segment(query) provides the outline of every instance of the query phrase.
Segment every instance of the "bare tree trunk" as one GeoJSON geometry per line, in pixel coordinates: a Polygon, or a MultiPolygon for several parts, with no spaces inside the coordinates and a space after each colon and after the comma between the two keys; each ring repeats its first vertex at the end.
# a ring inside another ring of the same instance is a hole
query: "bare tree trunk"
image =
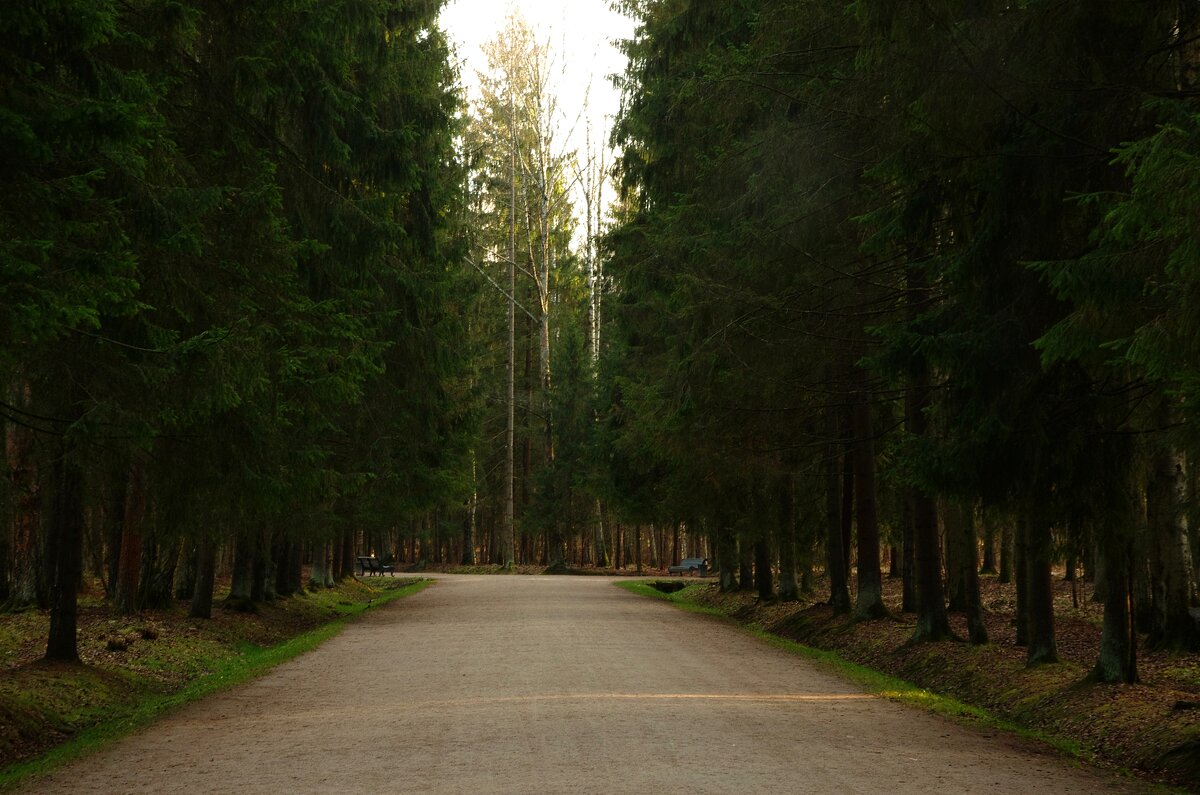
{"type": "Polygon", "coordinates": [[[224,603],[229,607],[242,612],[254,612],[255,606],[252,596],[255,563],[258,543],[255,531],[244,529],[236,535],[233,568],[230,592],[224,603]]]}
{"type": "Polygon", "coordinates": [[[770,543],[765,539],[760,539],[754,543],[754,560],[755,582],[759,601],[766,602],[774,600],[775,596],[771,566],[770,543]]]}
{"type": "Polygon", "coordinates": [[[639,524],[635,526],[635,543],[636,565],[636,570],[639,575],[642,573],[643,561],[641,531],[641,525],[639,524]]]}
{"type": "Polygon", "coordinates": [[[735,575],[738,557],[736,536],[723,514],[716,519],[717,547],[717,560],[719,568],[719,587],[722,592],[730,592],[736,589],[737,585],[735,575]]]}
{"type": "Polygon", "coordinates": [[[504,569],[510,569],[514,562],[515,525],[514,485],[515,477],[515,378],[516,356],[515,340],[516,328],[515,302],[516,298],[515,242],[516,236],[516,132],[515,89],[510,80],[509,91],[510,113],[510,181],[508,282],[509,296],[507,307],[507,326],[508,330],[506,372],[506,439],[504,520],[498,547],[499,562],[504,569]]]}
{"type": "Polygon", "coordinates": [[[917,609],[917,572],[915,539],[914,490],[909,489],[903,499],[902,514],[903,534],[902,605],[901,610],[905,613],[915,613],[917,609]]]}
{"type": "Polygon", "coordinates": [[[796,538],[795,488],[792,475],[786,474],[778,477],[777,490],[778,494],[777,501],[778,510],[777,533],[780,565],[779,588],[779,596],[782,601],[796,601],[799,597],[796,576],[796,538]]]}
{"type": "MultiPolygon", "coordinates": [[[[1200,634],[1189,611],[1194,581],[1191,565],[1191,554],[1185,514],[1186,498],[1186,479],[1182,454],[1161,441],[1152,454],[1151,469],[1146,488],[1146,499],[1149,537],[1152,597],[1152,611],[1148,642],[1151,647],[1194,650],[1200,647],[1200,634]]],[[[1165,424],[1171,420],[1164,401],[1161,421],[1165,424]]]]}
{"type": "Polygon", "coordinates": [[[880,560],[880,542],[876,509],[874,432],[872,423],[868,389],[865,382],[866,373],[859,373],[860,382],[853,411],[853,428],[855,439],[854,456],[854,486],[856,499],[857,557],[857,578],[858,588],[855,610],[856,618],[874,618],[886,616],[887,612],[882,596],[882,578],[880,560]]]}
{"type": "Polygon", "coordinates": [[[195,586],[189,610],[189,617],[207,619],[211,617],[215,583],[216,557],[217,545],[211,536],[205,535],[199,540],[197,559],[197,573],[195,586]]]}
{"type": "Polygon", "coordinates": [[[982,566],[979,573],[984,574],[997,574],[997,564],[995,547],[996,545],[996,535],[994,523],[989,521],[985,514],[984,518],[983,535],[983,557],[982,566]]]}
{"type": "Polygon", "coordinates": [[[965,562],[969,552],[964,548],[965,534],[962,526],[963,512],[957,504],[950,506],[943,503],[938,506],[942,512],[944,532],[947,610],[953,612],[965,612],[968,602],[966,587],[965,562]]]}
{"type": "Polygon", "coordinates": [[[1014,532],[1012,523],[1006,521],[1000,532],[1000,562],[998,582],[1002,584],[1007,584],[1013,581],[1015,546],[1014,532]]]}
{"type": "Polygon", "coordinates": [[[741,534],[738,538],[738,555],[739,565],[738,588],[743,591],[750,591],[755,589],[754,574],[754,552],[753,545],[741,534]]]}
{"type": "Polygon", "coordinates": [[[51,524],[49,537],[53,572],[51,587],[50,622],[45,660],[78,662],[77,633],[77,591],[82,571],[83,499],[83,476],[71,450],[62,442],[53,464],[54,486],[53,490],[51,524]]]}
{"type": "Polygon", "coordinates": [[[977,551],[977,538],[974,511],[972,506],[959,504],[956,508],[962,513],[961,522],[963,541],[963,549],[966,553],[963,563],[965,609],[968,627],[968,637],[971,644],[980,646],[989,642],[981,601],[977,551]]]}
{"type": "Polygon", "coordinates": [[[472,491],[466,509],[466,514],[464,522],[463,547],[460,564],[466,566],[473,566],[476,562],[477,526],[476,522],[478,494],[477,473],[475,451],[470,452],[471,463],[472,491]]]}
{"type": "Polygon", "coordinates": [[[1027,534],[1023,550],[1028,611],[1028,644],[1027,664],[1031,666],[1058,661],[1054,630],[1053,587],[1051,572],[1049,530],[1044,521],[1026,521],[1023,525],[1027,534]]]}
{"type": "Polygon", "coordinates": [[[840,472],[836,434],[837,424],[832,411],[827,409],[829,417],[829,439],[826,446],[825,465],[826,521],[826,567],[830,583],[829,604],[836,613],[848,612],[851,606],[848,588],[848,574],[845,564],[845,557],[842,547],[843,542],[840,485],[840,472]]]}
{"type": "Polygon", "coordinates": [[[141,562],[143,524],[146,508],[145,472],[143,462],[134,459],[130,466],[126,491],[126,500],[122,532],[121,550],[116,593],[115,607],[120,613],[129,614],[136,612],[141,562]]]}
{"type": "Polygon", "coordinates": [[[1099,682],[1134,684],[1138,680],[1137,665],[1137,636],[1133,603],[1132,572],[1135,550],[1131,533],[1127,530],[1112,537],[1102,538],[1100,544],[1107,584],[1104,605],[1103,627],[1098,657],[1092,676],[1099,682]]]}
{"type": "Polygon", "coordinates": [[[38,468],[33,445],[33,431],[10,424],[6,428],[6,454],[9,482],[13,492],[12,539],[11,552],[14,563],[11,599],[15,606],[46,605],[50,586],[43,576],[46,570],[44,563],[45,541],[42,535],[42,515],[38,468]]]}

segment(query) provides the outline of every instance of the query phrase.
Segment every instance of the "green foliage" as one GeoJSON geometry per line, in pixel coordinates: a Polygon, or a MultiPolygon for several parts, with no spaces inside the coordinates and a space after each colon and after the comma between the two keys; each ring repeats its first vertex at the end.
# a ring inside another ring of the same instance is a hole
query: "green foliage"
{"type": "Polygon", "coordinates": [[[440,4],[385,0],[290,3],[33,3],[20,0],[0,19],[0,159],[0,362],[8,376],[0,402],[7,422],[78,439],[97,494],[120,489],[132,459],[149,460],[152,498],[165,518],[160,534],[212,534],[267,523],[291,538],[325,538],[341,526],[388,528],[401,516],[462,499],[471,416],[458,401],[471,353],[459,347],[460,170],[454,150],[460,106],[446,41],[435,25],[440,4]]]}

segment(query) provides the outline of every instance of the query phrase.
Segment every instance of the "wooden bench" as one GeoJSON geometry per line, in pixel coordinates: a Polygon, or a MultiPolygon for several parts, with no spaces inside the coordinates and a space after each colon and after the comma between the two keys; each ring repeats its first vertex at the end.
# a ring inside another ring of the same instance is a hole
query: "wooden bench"
{"type": "Polygon", "coordinates": [[[378,575],[382,576],[385,572],[394,577],[395,567],[389,564],[383,564],[373,556],[359,556],[357,559],[360,569],[360,576],[378,575]]]}
{"type": "Polygon", "coordinates": [[[684,558],[680,564],[672,565],[668,566],[668,574],[672,575],[677,573],[682,574],[687,573],[696,576],[703,576],[707,574],[707,559],[701,558],[684,558]]]}

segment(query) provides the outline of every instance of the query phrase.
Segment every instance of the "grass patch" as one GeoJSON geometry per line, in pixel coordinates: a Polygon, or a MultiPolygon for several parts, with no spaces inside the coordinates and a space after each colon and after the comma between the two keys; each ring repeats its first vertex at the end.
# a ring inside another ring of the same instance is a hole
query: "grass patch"
{"type": "Polygon", "coordinates": [[[855,684],[868,693],[944,716],[965,724],[1004,731],[1045,743],[1069,757],[1094,762],[1094,756],[1069,739],[1039,732],[1004,719],[987,710],[932,691],[896,677],[845,659],[835,652],[806,645],[771,632],[754,622],[742,607],[734,615],[720,607],[695,601],[708,586],[700,582],[675,593],[664,593],[643,582],[618,582],[616,586],[638,595],[669,602],[687,612],[713,616],[732,623],[740,629],[772,646],[807,659],[855,684]]]}
{"type": "Polygon", "coordinates": [[[258,638],[237,637],[237,627],[225,638],[219,626],[198,625],[213,635],[165,649],[161,645],[139,662],[139,672],[95,665],[65,665],[33,663],[19,670],[20,685],[11,692],[0,693],[0,720],[16,721],[25,732],[56,731],[67,739],[42,755],[0,769],[0,791],[9,791],[30,778],[47,773],[64,764],[99,749],[149,725],[164,714],[186,704],[257,678],[281,663],[313,649],[340,632],[347,623],[368,610],[423,590],[433,580],[398,580],[376,588],[357,583],[309,594],[304,601],[304,611],[320,617],[321,624],[281,641],[263,645],[258,638]],[[165,670],[184,674],[182,686],[167,686],[149,673],[165,670]]]}

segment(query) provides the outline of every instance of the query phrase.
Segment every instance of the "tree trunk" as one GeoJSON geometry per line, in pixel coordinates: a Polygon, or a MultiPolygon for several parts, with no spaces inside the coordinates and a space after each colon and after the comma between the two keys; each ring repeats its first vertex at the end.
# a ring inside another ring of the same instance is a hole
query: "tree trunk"
{"type": "Polygon", "coordinates": [[[736,536],[724,517],[719,517],[716,523],[717,541],[717,560],[720,574],[719,579],[719,587],[721,592],[730,592],[736,589],[735,571],[737,564],[737,543],[736,536]]]}
{"type": "Polygon", "coordinates": [[[1135,557],[1135,547],[1132,539],[1127,531],[1114,537],[1103,537],[1098,545],[1106,577],[1103,624],[1099,653],[1092,677],[1101,682],[1132,684],[1138,682],[1137,665],[1137,637],[1133,602],[1132,569],[1135,557]]]}
{"type": "Polygon", "coordinates": [[[180,541],[176,539],[164,545],[158,543],[150,534],[144,539],[142,559],[143,563],[139,586],[138,609],[164,609],[173,606],[173,589],[180,553],[180,541]]]}
{"type": "Polygon", "coordinates": [[[922,490],[913,488],[912,495],[916,573],[917,623],[912,642],[935,641],[954,637],[949,625],[943,592],[939,541],[937,525],[936,504],[933,498],[922,490]]]}
{"type": "Polygon", "coordinates": [[[1015,546],[1013,527],[1011,522],[1006,522],[1001,530],[1000,539],[1000,562],[998,580],[999,584],[1007,584],[1013,581],[1015,546]]]}
{"type": "Polygon", "coordinates": [[[1055,638],[1049,528],[1043,522],[1026,521],[1023,525],[1027,534],[1023,552],[1024,556],[1028,615],[1028,632],[1027,665],[1031,666],[1058,661],[1055,638]]]}
{"type": "Polygon", "coordinates": [[[139,460],[134,460],[130,466],[126,491],[126,498],[122,531],[122,537],[115,605],[118,612],[128,614],[135,613],[141,565],[142,540],[141,538],[146,507],[146,493],[144,464],[139,460]]]}
{"type": "Polygon", "coordinates": [[[639,575],[642,573],[643,563],[643,555],[641,535],[641,525],[639,524],[635,526],[635,544],[636,566],[636,570],[639,575]]]}
{"type": "MultiPolygon", "coordinates": [[[[7,588],[12,606],[23,607],[35,604],[45,608],[49,603],[50,585],[45,576],[47,567],[44,559],[47,541],[42,534],[42,510],[37,459],[35,455],[33,430],[11,423],[5,423],[5,457],[12,501],[11,538],[10,552],[14,566],[11,587],[7,588]]],[[[19,377],[15,381],[11,394],[11,404],[22,409],[32,409],[31,383],[26,379],[19,377]]],[[[7,573],[0,573],[0,579],[4,579],[7,573]]]]}
{"type": "Polygon", "coordinates": [[[347,529],[342,532],[341,537],[342,552],[341,557],[341,567],[338,573],[338,578],[342,580],[354,578],[356,563],[356,554],[355,531],[352,529],[347,529]]]}
{"type": "Polygon", "coordinates": [[[841,506],[840,510],[841,528],[841,537],[840,548],[843,556],[842,569],[846,574],[847,581],[849,581],[852,569],[851,564],[852,552],[854,539],[852,530],[854,521],[855,495],[854,472],[854,447],[849,441],[845,444],[842,461],[841,506]]]}
{"type": "Polygon", "coordinates": [[[256,551],[258,543],[254,532],[243,530],[237,537],[235,543],[233,568],[230,592],[225,601],[226,606],[241,612],[254,612],[256,607],[251,595],[253,586],[256,551]]]}
{"type": "Polygon", "coordinates": [[[105,559],[106,575],[105,580],[106,598],[115,602],[117,595],[123,527],[126,499],[127,478],[122,474],[116,479],[117,483],[110,485],[107,490],[105,508],[105,559]]]}
{"type": "Polygon", "coordinates": [[[1028,535],[1026,518],[1019,518],[1016,522],[1012,546],[1012,571],[1015,587],[1015,646],[1028,646],[1028,579],[1025,561],[1027,557],[1026,540],[1028,535]]]}
{"type": "Polygon", "coordinates": [[[738,588],[743,591],[750,591],[755,589],[754,576],[754,554],[753,545],[743,536],[738,537],[738,555],[739,565],[738,588]]]}
{"type": "Polygon", "coordinates": [[[796,541],[795,490],[793,478],[790,474],[780,476],[777,483],[778,499],[778,512],[777,535],[779,547],[780,572],[779,579],[779,596],[782,601],[796,601],[799,597],[796,576],[796,541]]]}
{"type": "Polygon", "coordinates": [[[903,534],[903,568],[902,591],[902,613],[915,613],[917,609],[917,574],[915,540],[914,493],[910,487],[903,500],[902,514],[903,534]]]}
{"type": "Polygon", "coordinates": [[[464,518],[462,552],[460,559],[460,565],[467,566],[474,566],[476,562],[477,528],[477,513],[478,491],[475,453],[473,449],[470,455],[471,463],[472,491],[467,504],[464,518]]]}
{"type": "Polygon", "coordinates": [[[77,635],[77,596],[82,570],[83,502],[83,476],[71,450],[62,442],[53,464],[54,488],[49,545],[52,551],[53,575],[51,582],[50,621],[45,659],[56,661],[78,662],[77,635]]]}
{"type": "Polygon", "coordinates": [[[179,600],[187,601],[192,599],[196,585],[198,558],[198,544],[193,540],[189,539],[183,543],[183,550],[181,554],[181,571],[176,583],[175,598],[179,600]]]}
{"type": "Polygon", "coordinates": [[[882,596],[882,577],[880,561],[880,543],[876,505],[874,432],[865,373],[860,373],[860,390],[856,394],[852,420],[855,439],[854,454],[854,485],[856,508],[857,550],[857,596],[854,615],[860,619],[882,617],[888,615],[882,596]]]}
{"type": "Polygon", "coordinates": [[[987,644],[989,640],[981,601],[977,549],[978,541],[973,507],[960,504],[955,507],[961,512],[961,524],[963,540],[962,547],[966,554],[963,562],[964,591],[969,643],[975,645],[987,644]]]}
{"type": "Polygon", "coordinates": [[[250,595],[250,601],[256,604],[273,599],[275,592],[275,575],[277,567],[277,551],[273,543],[272,532],[263,525],[258,532],[257,538],[253,544],[252,553],[250,595]],[[270,582],[270,589],[268,592],[268,578],[270,582]]]}
{"type": "Polygon", "coordinates": [[[985,515],[983,526],[983,557],[982,566],[979,573],[993,575],[997,573],[997,564],[995,548],[996,540],[996,535],[994,523],[988,520],[985,515]]]}
{"type": "Polygon", "coordinates": [[[938,507],[942,510],[944,537],[947,610],[953,612],[962,612],[966,610],[968,602],[965,570],[968,553],[963,547],[966,539],[962,524],[963,514],[958,505],[950,507],[944,503],[938,507]]]}
{"type": "Polygon", "coordinates": [[[508,281],[509,299],[506,306],[507,322],[505,468],[504,499],[504,519],[498,547],[498,561],[505,570],[512,568],[514,562],[515,522],[515,379],[516,357],[516,278],[515,247],[517,218],[516,187],[516,165],[517,151],[516,132],[515,87],[509,80],[510,182],[508,281]]]}
{"type": "MultiPolygon", "coordinates": [[[[851,603],[848,588],[848,577],[842,545],[843,541],[842,526],[842,502],[840,492],[840,471],[836,438],[835,433],[830,433],[830,440],[826,447],[825,475],[826,509],[826,569],[829,577],[830,587],[829,604],[835,613],[844,613],[850,611],[851,603]]],[[[836,430],[836,421],[832,419],[833,411],[826,409],[830,417],[829,427],[836,430]]]]}
{"type": "Polygon", "coordinates": [[[189,617],[211,619],[215,582],[217,543],[209,536],[205,535],[199,541],[197,553],[197,573],[195,586],[189,610],[189,617]]]}
{"type": "Polygon", "coordinates": [[[1146,492],[1152,591],[1152,613],[1148,641],[1149,647],[1162,649],[1195,650],[1200,646],[1200,636],[1189,610],[1193,589],[1190,548],[1185,515],[1185,474],[1182,454],[1161,442],[1153,454],[1146,492]]]}
{"type": "Polygon", "coordinates": [[[760,539],[754,544],[755,572],[755,584],[758,594],[758,599],[762,602],[768,602],[774,600],[775,596],[771,565],[770,545],[766,539],[760,539]]]}
{"type": "Polygon", "coordinates": [[[888,572],[888,579],[901,579],[903,576],[903,564],[902,559],[903,555],[901,545],[893,543],[889,545],[889,550],[888,561],[889,565],[888,572]]]}

